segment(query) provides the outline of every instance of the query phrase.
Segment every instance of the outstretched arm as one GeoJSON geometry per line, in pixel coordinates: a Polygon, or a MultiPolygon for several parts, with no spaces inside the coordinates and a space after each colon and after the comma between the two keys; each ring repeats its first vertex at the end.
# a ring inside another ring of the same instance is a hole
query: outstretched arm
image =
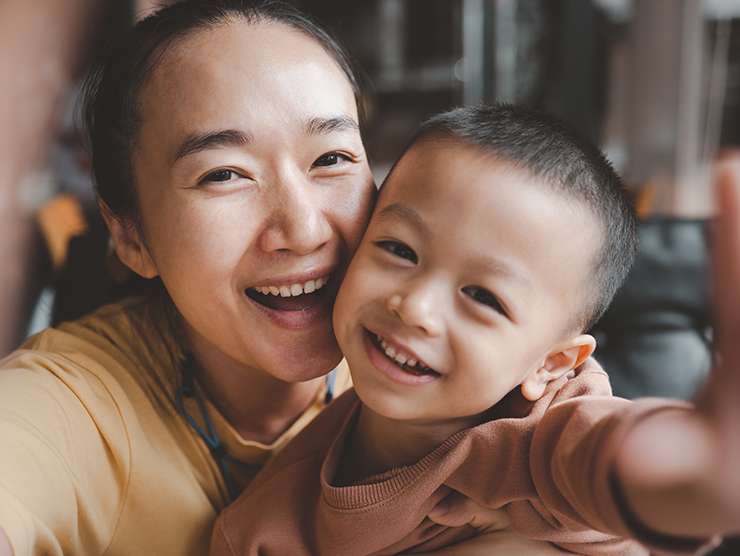
{"type": "Polygon", "coordinates": [[[673,536],[703,538],[716,534],[740,534],[740,155],[734,154],[724,158],[716,168],[716,185],[719,214],[712,238],[715,303],[714,309],[717,356],[713,370],[697,402],[697,410],[658,413],[638,423],[629,433],[620,448],[615,467],[616,476],[626,503],[639,522],[649,530],[673,536]]]}

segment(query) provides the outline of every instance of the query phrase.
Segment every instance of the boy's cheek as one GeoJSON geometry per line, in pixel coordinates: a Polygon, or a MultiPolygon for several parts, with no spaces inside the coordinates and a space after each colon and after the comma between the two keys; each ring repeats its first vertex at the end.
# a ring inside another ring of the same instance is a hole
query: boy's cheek
{"type": "Polygon", "coordinates": [[[351,329],[364,307],[368,305],[377,294],[373,293],[378,283],[377,275],[370,267],[363,265],[360,260],[357,265],[353,262],[338,292],[333,314],[333,323],[336,336],[339,340],[347,330],[351,329]]]}

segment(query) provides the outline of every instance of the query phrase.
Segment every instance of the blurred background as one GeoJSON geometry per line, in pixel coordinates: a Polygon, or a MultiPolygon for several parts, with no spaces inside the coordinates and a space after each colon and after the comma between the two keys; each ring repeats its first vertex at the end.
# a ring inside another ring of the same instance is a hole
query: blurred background
{"type": "MultiPolygon", "coordinates": [[[[576,124],[601,145],[638,200],[644,245],[634,273],[610,312],[593,331],[599,342],[597,357],[611,373],[616,393],[629,397],[655,394],[689,398],[701,383],[709,366],[711,341],[706,264],[707,231],[712,209],[709,181],[710,163],[723,151],[740,143],[740,0],[292,0],[294,4],[326,23],[350,48],[368,77],[369,153],[378,184],[416,125],[428,116],[453,106],[497,98],[524,103],[557,113],[576,124]]],[[[84,265],[90,252],[104,251],[104,240],[88,238],[100,225],[88,172],[87,156],[76,133],[74,110],[78,84],[102,40],[154,9],[148,0],[1,0],[0,5],[0,357],[6,354],[29,334],[71,316],[54,305],[59,292],[75,288],[91,299],[97,295],[94,271],[84,265]],[[69,273],[74,260],[78,274],[69,273]]]]}

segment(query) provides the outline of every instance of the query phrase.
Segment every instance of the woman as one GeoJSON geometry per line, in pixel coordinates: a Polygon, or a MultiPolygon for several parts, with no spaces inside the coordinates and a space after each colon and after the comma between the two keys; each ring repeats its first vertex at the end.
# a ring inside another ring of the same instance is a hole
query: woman
{"type": "MultiPolygon", "coordinates": [[[[177,3],[144,21],[106,51],[89,82],[86,109],[99,202],[119,258],[129,269],[152,282],[145,296],[130,297],[82,319],[39,334],[3,362],[0,379],[0,554],[81,554],[205,554],[215,518],[265,461],[349,383],[346,368],[324,376],[342,360],[332,331],[331,312],[336,292],[366,225],[376,192],[361,139],[362,107],[359,89],[346,55],[325,32],[292,9],[272,2],[252,8],[237,0],[177,3]]],[[[465,554],[483,546],[477,538],[465,554]]]]}
{"type": "MultiPolygon", "coordinates": [[[[3,455],[13,455],[3,466],[0,522],[17,556],[28,553],[102,553],[205,554],[214,518],[268,457],[325,404],[326,374],[342,359],[331,328],[331,311],[336,289],[365,228],[375,191],[360,135],[359,91],[345,56],[328,35],[295,12],[277,4],[253,11],[234,1],[229,9],[195,3],[176,5],[147,20],[105,53],[91,80],[87,108],[95,175],[101,206],[120,260],[136,273],[164,284],[157,292],[107,308],[93,316],[34,337],[4,363],[0,377],[3,455]],[[246,466],[212,454],[185,417],[190,416],[209,434],[206,413],[230,457],[246,462],[246,466]]],[[[341,374],[335,388],[346,387],[346,374],[341,374]]]]}

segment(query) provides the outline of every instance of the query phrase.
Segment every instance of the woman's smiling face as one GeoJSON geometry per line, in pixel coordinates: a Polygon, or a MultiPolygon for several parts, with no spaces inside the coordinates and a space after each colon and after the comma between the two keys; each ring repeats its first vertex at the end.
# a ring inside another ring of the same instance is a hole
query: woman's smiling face
{"type": "Polygon", "coordinates": [[[361,139],[353,90],[344,74],[323,48],[306,34],[272,22],[248,23],[237,21],[198,32],[167,50],[141,94],[142,127],[134,160],[141,217],[141,259],[130,266],[144,276],[160,276],[183,318],[185,333],[198,361],[231,362],[291,382],[308,380],[324,374],[340,361],[341,355],[332,330],[331,312],[337,289],[366,226],[376,192],[361,139]]]}

